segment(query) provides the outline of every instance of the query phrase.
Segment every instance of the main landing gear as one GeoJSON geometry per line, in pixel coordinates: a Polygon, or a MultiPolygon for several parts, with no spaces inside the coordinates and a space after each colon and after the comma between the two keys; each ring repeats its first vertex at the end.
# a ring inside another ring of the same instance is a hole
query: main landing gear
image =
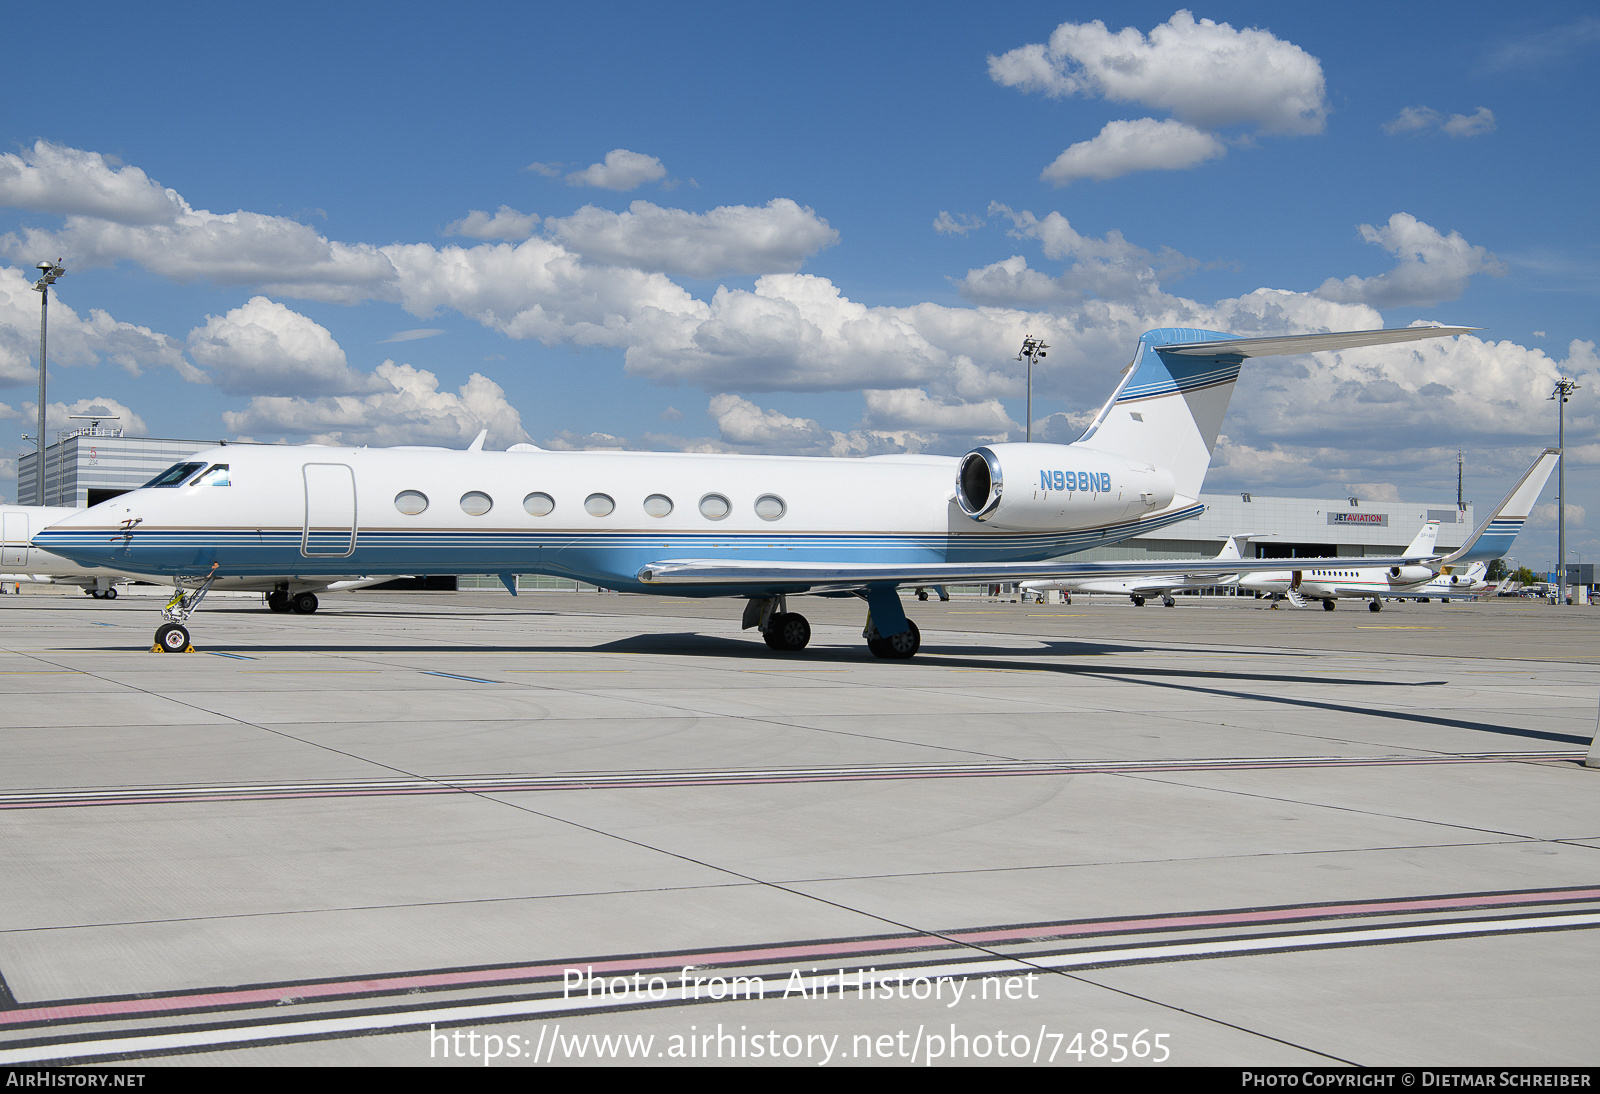
{"type": "Polygon", "coordinates": [[[312,614],[317,611],[319,604],[318,598],[312,593],[306,592],[291,595],[286,589],[278,589],[266,594],[266,604],[271,611],[282,613],[312,614]]]}
{"type": "Polygon", "coordinates": [[[1375,596],[1369,604],[1369,611],[1374,612],[1380,612],[1382,608],[1381,600],[1375,596]]]}
{"type": "Polygon", "coordinates": [[[179,578],[175,596],[163,609],[162,614],[166,622],[156,630],[151,652],[172,653],[187,653],[194,652],[189,633],[184,625],[206,596],[216,576],[217,566],[213,564],[212,570],[191,589],[186,589],[179,578]]]}
{"type": "MultiPolygon", "coordinates": [[[[898,593],[891,589],[860,594],[869,603],[869,614],[863,633],[870,651],[878,657],[888,659],[909,659],[920,650],[920,633],[915,623],[906,618],[900,607],[898,593]],[[897,633],[883,636],[873,618],[874,610],[885,620],[885,631],[900,621],[906,626],[897,633]]],[[[811,636],[811,627],[805,616],[787,611],[786,596],[778,596],[748,599],[742,622],[743,629],[758,628],[769,648],[779,652],[796,652],[808,646],[811,636]]]]}
{"type": "Polygon", "coordinates": [[[810,643],[811,631],[809,623],[803,615],[787,612],[786,597],[780,596],[764,598],[753,598],[747,601],[742,624],[744,630],[758,626],[768,647],[779,652],[795,652],[805,648],[810,643]]]}

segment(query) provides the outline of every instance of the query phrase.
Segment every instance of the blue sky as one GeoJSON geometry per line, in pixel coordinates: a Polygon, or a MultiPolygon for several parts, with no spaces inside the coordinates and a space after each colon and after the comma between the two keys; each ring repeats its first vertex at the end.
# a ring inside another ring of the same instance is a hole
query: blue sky
{"type": "MultiPolygon", "coordinates": [[[[1486,328],[1459,342],[1250,363],[1237,391],[1207,489],[1432,501],[1452,496],[1457,448],[1466,450],[1468,497],[1488,505],[1555,432],[1550,383],[1565,370],[1584,385],[1569,408],[1569,550],[1600,554],[1595,326],[1600,269],[1594,190],[1597,17],[1591,5],[986,5],[496,5],[88,5],[7,12],[12,56],[23,58],[0,120],[0,421],[33,432],[38,296],[27,289],[34,262],[60,254],[69,270],[52,305],[51,422],[96,403],[127,411],[132,431],[167,436],[462,445],[486,425],[491,444],[862,454],[907,449],[950,453],[1023,432],[1020,335],[1041,334],[1055,347],[1035,383],[1034,436],[1067,441],[1109,390],[1141,329],[1184,324],[1258,335],[1435,321],[1486,328]]],[[[1552,505],[1518,542],[1516,557],[1540,567],[1555,557],[1552,505]]]]}

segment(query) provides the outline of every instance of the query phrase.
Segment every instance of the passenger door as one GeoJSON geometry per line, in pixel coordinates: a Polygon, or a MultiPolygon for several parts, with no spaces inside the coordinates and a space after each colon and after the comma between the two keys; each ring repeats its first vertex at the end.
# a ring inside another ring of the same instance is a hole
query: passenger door
{"type": "Polygon", "coordinates": [[[303,467],[305,494],[305,521],[303,529],[301,554],[306,557],[347,557],[353,554],[356,541],[356,497],[353,470],[346,464],[308,464],[303,467]]]}

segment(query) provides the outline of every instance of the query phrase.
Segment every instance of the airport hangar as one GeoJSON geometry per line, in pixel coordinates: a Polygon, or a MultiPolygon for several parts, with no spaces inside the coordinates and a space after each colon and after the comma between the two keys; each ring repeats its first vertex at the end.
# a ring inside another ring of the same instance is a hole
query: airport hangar
{"type": "MultiPolygon", "coordinates": [[[[1229,535],[1254,535],[1255,557],[1362,557],[1400,554],[1426,521],[1440,521],[1437,548],[1451,551],[1462,544],[1475,526],[1471,503],[1375,501],[1360,498],[1312,499],[1201,493],[1206,510],[1201,517],[1114,545],[1079,553],[1073,557],[1087,561],[1172,558],[1206,558],[1215,556],[1229,535]]],[[[35,453],[23,453],[18,460],[17,504],[85,507],[136,488],[196,451],[228,442],[124,436],[120,427],[96,423],[90,427],[61,431],[46,450],[44,498],[36,498],[35,453]]],[[[530,576],[527,587],[538,587],[530,576]]]]}

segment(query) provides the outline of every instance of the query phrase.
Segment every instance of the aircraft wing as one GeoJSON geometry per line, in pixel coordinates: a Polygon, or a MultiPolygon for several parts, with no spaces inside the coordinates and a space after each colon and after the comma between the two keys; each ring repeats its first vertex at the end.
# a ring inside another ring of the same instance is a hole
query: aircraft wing
{"type": "MultiPolygon", "coordinates": [[[[861,589],[874,585],[972,584],[1070,579],[1114,579],[1173,575],[1173,560],[1078,562],[1059,560],[1042,562],[996,563],[825,564],[752,560],[682,559],[652,563],[639,570],[637,577],[644,585],[671,586],[758,586],[792,590],[828,591],[861,589]]],[[[1274,559],[1214,559],[1185,562],[1182,573],[1191,577],[1314,568],[1348,564],[1351,559],[1274,559]]],[[[1362,566],[1381,567],[1428,564],[1436,555],[1362,558],[1362,566]]]]}

